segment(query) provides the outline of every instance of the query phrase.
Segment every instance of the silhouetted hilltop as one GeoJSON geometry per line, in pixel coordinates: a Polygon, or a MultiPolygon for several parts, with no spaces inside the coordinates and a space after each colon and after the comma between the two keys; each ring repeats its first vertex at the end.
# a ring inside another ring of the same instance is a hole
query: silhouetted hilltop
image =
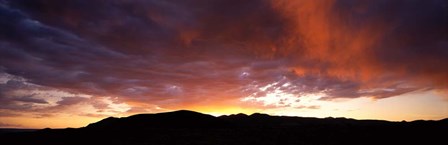
{"type": "Polygon", "coordinates": [[[154,114],[140,114],[127,117],[123,118],[117,118],[111,117],[107,118],[95,123],[90,124],[85,128],[92,129],[108,129],[131,130],[141,130],[146,129],[165,128],[217,128],[230,126],[226,122],[220,119],[213,116],[192,111],[184,110],[169,112],[154,114]]]}
{"type": "Polygon", "coordinates": [[[271,116],[267,114],[257,113],[249,115],[240,113],[240,114],[225,115],[217,117],[192,111],[184,110],[179,110],[179,111],[159,113],[155,114],[139,114],[122,118],[109,117],[98,122],[90,124],[86,127],[86,129],[127,130],[133,130],[154,129],[161,128],[165,129],[182,128],[247,128],[260,127],[267,128],[296,127],[318,125],[369,125],[391,124],[395,122],[376,120],[357,120],[345,118],[326,118],[300,117],[278,116],[271,116]]]}
{"type": "Polygon", "coordinates": [[[5,144],[23,145],[32,144],[58,145],[62,144],[67,145],[107,145],[145,145],[150,144],[159,145],[176,145],[180,144],[203,145],[218,145],[222,144],[231,145],[308,145],[312,144],[323,145],[345,145],[412,144],[446,144],[445,133],[448,128],[448,119],[436,121],[427,121],[421,120],[409,122],[395,122],[376,120],[359,120],[344,118],[323,118],[301,117],[273,116],[257,113],[250,115],[242,114],[226,115],[217,117],[192,111],[180,110],[180,111],[152,114],[141,114],[120,118],[110,117],[82,128],[58,129],[45,129],[33,132],[25,132],[0,134],[0,140],[5,144]]]}

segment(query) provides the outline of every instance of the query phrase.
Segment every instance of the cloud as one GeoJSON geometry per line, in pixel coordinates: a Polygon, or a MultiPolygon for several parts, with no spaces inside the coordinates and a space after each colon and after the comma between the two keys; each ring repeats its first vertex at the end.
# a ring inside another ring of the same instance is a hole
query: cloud
{"type": "Polygon", "coordinates": [[[15,101],[26,102],[32,103],[43,104],[47,104],[48,102],[43,99],[32,98],[31,96],[26,96],[22,97],[14,99],[15,101]]]}
{"type": "Polygon", "coordinates": [[[32,96],[9,96],[20,90],[33,91],[36,87],[21,88],[22,84],[12,81],[0,86],[5,106],[25,110],[41,105],[69,106],[86,103],[99,110],[108,110],[111,104],[129,103],[134,110],[155,110],[148,106],[159,106],[163,108],[180,108],[188,106],[237,101],[249,96],[260,98],[277,90],[299,99],[307,94],[325,93],[320,99],[329,101],[338,98],[374,97],[379,99],[391,97],[419,90],[446,89],[448,53],[447,3],[441,0],[419,1],[389,1],[385,0],[371,1],[340,0],[314,1],[293,0],[289,1],[253,0],[240,1],[234,0],[201,1],[197,0],[175,1],[124,1],[114,0],[107,2],[97,0],[85,1],[76,0],[70,1],[47,0],[37,1],[14,0],[0,2],[0,19],[9,21],[0,21],[0,71],[11,76],[21,77],[31,84],[37,85],[39,90],[55,90],[72,94],[68,96],[58,96],[59,100],[50,100],[42,95],[32,96]],[[259,89],[272,83],[277,83],[264,91],[259,89]],[[76,97],[77,94],[88,94],[92,98],[76,97]],[[100,100],[104,103],[91,103],[100,100]],[[107,98],[105,102],[101,97],[107,98]]]}
{"type": "Polygon", "coordinates": [[[0,111],[0,117],[16,117],[21,115],[17,113],[14,113],[6,111],[0,111]]]}
{"type": "Polygon", "coordinates": [[[0,127],[3,128],[19,128],[24,126],[19,124],[14,124],[8,123],[0,122],[0,127]]]}
{"type": "Polygon", "coordinates": [[[4,83],[5,84],[0,84],[0,109],[7,109],[16,110],[31,109],[35,105],[47,104],[49,103],[45,100],[40,98],[36,98],[34,94],[30,93],[28,94],[24,94],[18,91],[19,90],[24,90],[29,91],[36,87],[36,86],[31,85],[19,80],[9,80],[4,83]]]}
{"type": "Polygon", "coordinates": [[[64,105],[64,106],[68,105],[72,105],[80,103],[85,101],[89,99],[88,98],[80,97],[63,97],[62,100],[61,100],[57,102],[55,102],[59,105],[64,105]]]}
{"type": "Polygon", "coordinates": [[[85,115],[88,114],[96,114],[96,117],[104,116],[117,115],[128,110],[129,108],[125,103],[109,97],[93,97],[89,95],[79,93],[75,94],[68,92],[61,91],[60,89],[42,86],[30,83],[29,81],[21,77],[5,74],[0,74],[2,77],[2,82],[0,82],[0,117],[28,117],[32,116],[34,118],[49,118],[58,117],[66,115],[77,115],[82,116],[95,117],[95,115],[85,115]]]}

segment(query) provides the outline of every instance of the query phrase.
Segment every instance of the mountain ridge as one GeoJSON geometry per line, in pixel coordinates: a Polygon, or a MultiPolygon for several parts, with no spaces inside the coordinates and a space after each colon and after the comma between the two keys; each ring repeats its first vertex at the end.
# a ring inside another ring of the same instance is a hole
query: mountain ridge
{"type": "MultiPolygon", "coordinates": [[[[242,113],[218,116],[214,116],[198,112],[187,110],[179,110],[176,111],[146,114],[137,114],[126,117],[122,117],[118,118],[114,117],[109,117],[97,122],[90,124],[83,128],[99,128],[115,126],[123,126],[132,129],[138,128],[128,126],[128,124],[137,125],[139,129],[145,129],[145,127],[164,128],[182,127],[191,128],[216,128],[242,126],[266,126],[285,125],[285,122],[289,122],[289,126],[293,125],[295,121],[306,125],[313,124],[325,124],[344,123],[353,124],[354,122],[359,123],[405,123],[428,122],[448,122],[448,118],[437,120],[430,120],[398,121],[379,120],[371,119],[360,119],[360,120],[351,118],[339,117],[334,118],[332,117],[321,118],[313,117],[287,116],[276,116],[260,113],[253,113],[249,115],[242,113]],[[176,121],[181,121],[182,124],[176,124],[176,121]]],[[[115,127],[114,127],[116,129],[120,129],[115,127]]]]}
{"type": "Polygon", "coordinates": [[[363,144],[367,145],[390,144],[439,144],[447,141],[443,132],[448,130],[448,118],[437,121],[426,121],[420,120],[409,122],[395,122],[380,120],[359,120],[347,118],[324,118],[277,116],[271,116],[266,114],[256,113],[249,115],[244,114],[226,115],[217,117],[197,112],[185,110],[150,114],[138,114],[122,118],[109,117],[81,128],[56,129],[46,129],[30,132],[0,134],[1,143],[20,145],[36,144],[57,145],[61,144],[70,145],[84,144],[89,145],[141,145],[154,144],[175,145],[180,144],[203,145],[215,144],[248,145],[254,144],[263,145],[307,145],[311,144],[326,145],[356,145],[363,144]]]}

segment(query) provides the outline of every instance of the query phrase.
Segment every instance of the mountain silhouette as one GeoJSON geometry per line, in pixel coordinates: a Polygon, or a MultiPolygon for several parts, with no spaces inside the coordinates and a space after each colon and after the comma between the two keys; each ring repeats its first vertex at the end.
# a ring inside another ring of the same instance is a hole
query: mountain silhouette
{"type": "Polygon", "coordinates": [[[301,117],[273,116],[257,113],[249,115],[243,114],[226,115],[217,117],[187,110],[152,114],[141,114],[120,118],[110,117],[81,128],[53,129],[46,129],[35,131],[4,133],[0,134],[1,144],[27,145],[25,144],[66,145],[91,145],[176,145],[180,144],[203,145],[218,145],[222,144],[231,145],[315,145],[348,145],[409,144],[446,144],[446,137],[444,133],[448,128],[448,119],[436,121],[427,121],[421,120],[409,122],[394,122],[378,120],[359,120],[344,118],[323,118],[301,117]]]}
{"type": "Polygon", "coordinates": [[[180,111],[169,112],[154,114],[139,114],[124,118],[118,118],[110,117],[95,123],[90,124],[85,128],[92,129],[120,130],[141,130],[161,128],[163,129],[172,128],[214,128],[227,127],[231,124],[227,124],[225,121],[210,115],[200,113],[192,111],[184,110],[178,110],[180,111]]]}

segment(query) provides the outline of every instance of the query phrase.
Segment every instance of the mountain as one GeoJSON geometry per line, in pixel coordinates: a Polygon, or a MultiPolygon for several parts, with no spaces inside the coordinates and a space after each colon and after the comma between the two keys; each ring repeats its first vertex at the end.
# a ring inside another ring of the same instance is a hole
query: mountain
{"type": "Polygon", "coordinates": [[[186,110],[178,110],[180,111],[169,112],[154,114],[139,114],[124,118],[118,118],[110,117],[95,123],[90,124],[85,128],[91,129],[95,129],[99,130],[103,129],[108,130],[143,130],[154,129],[158,128],[161,129],[165,129],[172,128],[170,129],[179,128],[218,128],[227,127],[231,124],[227,124],[225,121],[210,115],[200,113],[186,110]]]}
{"type": "Polygon", "coordinates": [[[151,114],[140,114],[122,118],[110,117],[82,128],[62,129],[45,129],[32,132],[21,132],[0,134],[0,143],[17,145],[34,144],[57,145],[61,144],[68,145],[74,144],[93,145],[170,145],[179,144],[184,145],[188,144],[195,145],[250,145],[254,144],[261,145],[333,145],[343,144],[347,145],[354,144],[358,145],[397,144],[446,144],[446,136],[443,132],[448,131],[448,119],[437,121],[392,122],[377,120],[357,120],[345,118],[322,118],[274,116],[257,113],[250,115],[242,114],[228,115],[216,117],[192,111],[181,110],[179,111],[151,114]]]}

